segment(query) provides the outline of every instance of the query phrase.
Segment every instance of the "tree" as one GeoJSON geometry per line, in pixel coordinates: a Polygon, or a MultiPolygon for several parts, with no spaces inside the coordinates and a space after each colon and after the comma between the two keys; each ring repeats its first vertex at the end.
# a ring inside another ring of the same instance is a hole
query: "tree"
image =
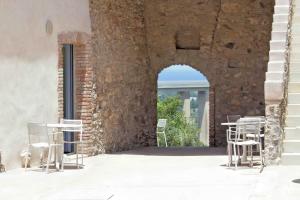
{"type": "MultiPolygon", "coordinates": [[[[169,146],[203,146],[198,137],[200,131],[197,127],[194,122],[188,122],[185,118],[182,110],[183,102],[179,97],[175,96],[176,97],[168,97],[163,99],[159,99],[157,103],[157,109],[158,119],[167,119],[166,135],[169,146]]],[[[158,135],[160,142],[164,141],[162,135],[158,135]]]]}

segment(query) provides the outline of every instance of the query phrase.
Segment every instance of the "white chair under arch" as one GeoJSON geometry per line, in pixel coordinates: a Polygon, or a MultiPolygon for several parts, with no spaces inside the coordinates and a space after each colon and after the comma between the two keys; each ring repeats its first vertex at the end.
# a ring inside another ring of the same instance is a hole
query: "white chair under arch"
{"type": "MultiPolygon", "coordinates": [[[[226,131],[227,141],[227,145],[228,161],[228,165],[229,167],[232,163],[232,151],[234,139],[236,132],[236,125],[228,125],[228,129],[226,131]]],[[[241,117],[241,115],[227,115],[227,122],[230,123],[236,123],[241,117]]],[[[238,155],[240,158],[240,152],[238,148],[238,155]]]]}
{"type": "Polygon", "coordinates": [[[167,119],[158,119],[156,134],[157,132],[157,144],[159,148],[159,135],[162,134],[164,138],[165,146],[166,147],[168,147],[166,135],[165,131],[167,123],[167,119]]]}
{"type": "Polygon", "coordinates": [[[262,146],[260,140],[260,136],[261,126],[259,122],[255,121],[246,121],[238,120],[237,123],[236,128],[236,132],[234,132],[234,138],[232,142],[234,152],[235,162],[235,169],[237,169],[238,162],[237,149],[239,149],[239,147],[249,147],[250,149],[250,157],[251,155],[250,165],[253,166],[253,146],[257,146],[259,150],[259,154],[261,167],[261,172],[264,164],[263,161],[262,146]],[[253,134],[254,134],[254,138],[248,139],[250,138],[245,137],[248,129],[251,129],[253,134]]]}

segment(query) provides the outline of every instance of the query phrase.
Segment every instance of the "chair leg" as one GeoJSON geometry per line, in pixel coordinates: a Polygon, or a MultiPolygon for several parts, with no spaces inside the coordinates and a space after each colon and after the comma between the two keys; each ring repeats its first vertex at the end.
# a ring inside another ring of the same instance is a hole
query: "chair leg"
{"type": "Polygon", "coordinates": [[[237,147],[239,146],[233,145],[234,154],[235,162],[235,171],[237,168],[238,161],[236,151],[236,147],[237,147]]]}
{"type": "Polygon", "coordinates": [[[253,167],[253,147],[251,144],[250,149],[250,154],[251,158],[250,163],[250,167],[253,167]]]}
{"type": "Polygon", "coordinates": [[[24,168],[25,166],[25,172],[27,169],[28,162],[29,156],[28,155],[25,155],[25,164],[24,168]]]}
{"type": "Polygon", "coordinates": [[[166,147],[168,147],[166,136],[165,132],[164,134],[165,144],[166,147]]]}
{"type": "Polygon", "coordinates": [[[241,163],[241,157],[240,150],[240,146],[237,145],[236,148],[237,148],[238,158],[238,163],[242,164],[241,163]]]}
{"type": "Polygon", "coordinates": [[[64,157],[63,146],[62,148],[61,161],[61,171],[64,171],[64,157]]]}
{"type": "Polygon", "coordinates": [[[49,149],[48,156],[47,165],[46,172],[49,173],[49,167],[51,159],[52,149],[51,145],[50,147],[49,145],[49,149]]]}
{"type": "Polygon", "coordinates": [[[76,147],[76,162],[77,168],[79,168],[78,159],[78,143],[75,143],[76,147]]]}
{"type": "Polygon", "coordinates": [[[260,173],[263,171],[264,166],[263,159],[262,150],[262,146],[263,145],[259,144],[259,150],[260,152],[259,151],[260,155],[261,166],[260,173]]]}
{"type": "Polygon", "coordinates": [[[228,159],[228,167],[230,167],[232,163],[232,151],[231,144],[228,143],[227,147],[228,159]]]}
{"type": "Polygon", "coordinates": [[[83,143],[80,143],[81,149],[81,164],[83,168],[83,143]]]}
{"type": "Polygon", "coordinates": [[[40,150],[42,151],[40,157],[40,164],[42,168],[43,170],[44,168],[44,161],[43,163],[44,153],[45,149],[43,148],[40,150]]]}

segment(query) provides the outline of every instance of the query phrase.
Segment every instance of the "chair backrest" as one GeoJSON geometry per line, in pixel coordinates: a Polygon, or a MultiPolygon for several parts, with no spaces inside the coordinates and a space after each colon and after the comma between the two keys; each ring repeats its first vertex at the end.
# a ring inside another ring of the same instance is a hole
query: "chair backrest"
{"type": "Polygon", "coordinates": [[[83,125],[82,120],[68,119],[62,119],[61,118],[60,123],[63,124],[78,125],[79,126],[71,127],[62,128],[63,131],[72,132],[82,132],[83,130],[83,125]]]}
{"type": "Polygon", "coordinates": [[[165,131],[166,126],[167,122],[167,119],[158,119],[157,127],[157,131],[165,131]]]}
{"type": "Polygon", "coordinates": [[[240,118],[242,119],[238,120],[238,124],[240,128],[240,134],[253,134],[254,137],[252,139],[256,141],[259,141],[260,139],[260,134],[262,126],[261,118],[256,118],[252,117],[254,118],[240,118]]]}
{"type": "Polygon", "coordinates": [[[241,117],[241,115],[227,115],[227,122],[231,123],[232,122],[237,122],[241,117]]]}
{"type": "Polygon", "coordinates": [[[28,134],[29,144],[42,143],[48,143],[49,145],[49,140],[48,129],[46,125],[47,124],[39,123],[28,123],[27,126],[28,130],[28,134]]]}

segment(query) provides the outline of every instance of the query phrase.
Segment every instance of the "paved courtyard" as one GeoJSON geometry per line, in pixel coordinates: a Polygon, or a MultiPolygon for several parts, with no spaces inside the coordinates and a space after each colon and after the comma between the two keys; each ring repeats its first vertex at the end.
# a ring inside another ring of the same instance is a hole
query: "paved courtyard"
{"type": "Polygon", "coordinates": [[[230,200],[255,199],[266,199],[270,200],[279,199],[296,200],[300,199],[300,167],[292,166],[276,166],[266,167],[261,175],[258,168],[253,168],[243,167],[235,171],[226,167],[227,158],[224,154],[224,149],[194,149],[190,148],[180,149],[169,149],[145,148],[137,150],[108,155],[101,155],[84,159],[86,165],[84,169],[67,169],[62,172],[52,172],[48,174],[36,169],[25,172],[24,169],[19,169],[13,170],[0,174],[0,200],[11,200],[15,199],[26,200],[38,200],[42,199],[61,200],[152,200],[156,199],[179,200],[214,199],[230,200]]]}

